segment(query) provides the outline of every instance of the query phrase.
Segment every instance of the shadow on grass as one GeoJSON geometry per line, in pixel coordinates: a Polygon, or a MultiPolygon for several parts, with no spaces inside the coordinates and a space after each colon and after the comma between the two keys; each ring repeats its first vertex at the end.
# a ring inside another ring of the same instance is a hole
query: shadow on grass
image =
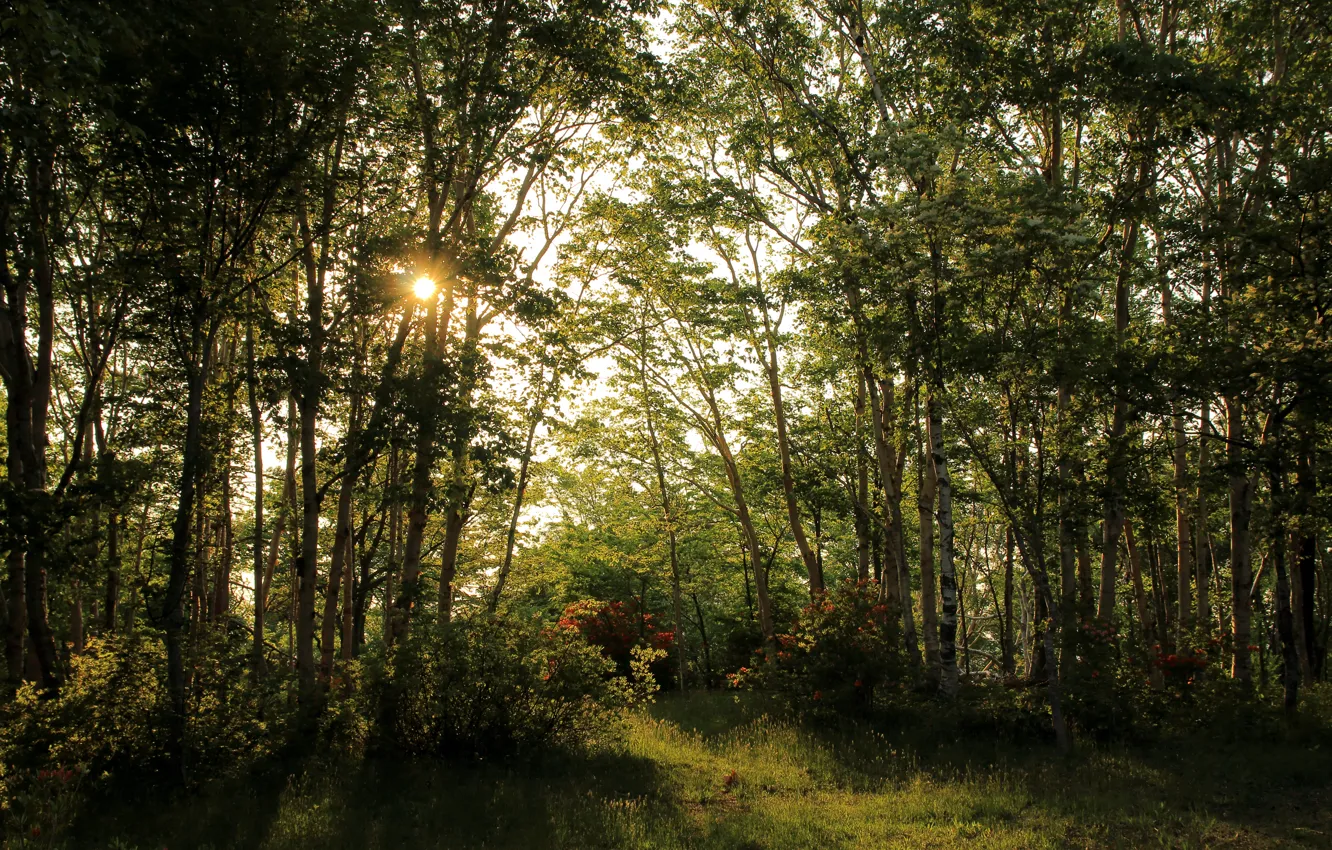
{"type": "Polygon", "coordinates": [[[652,762],[614,752],[549,756],[537,761],[488,764],[381,756],[342,761],[310,760],[299,765],[270,763],[246,776],[217,781],[190,793],[169,794],[154,800],[132,793],[100,800],[76,825],[75,846],[114,846],[132,848],[324,848],[621,847],[624,831],[650,807],[660,820],[674,817],[652,762]]]}
{"type": "Polygon", "coordinates": [[[273,762],[243,778],[219,781],[193,794],[158,800],[149,793],[107,801],[82,821],[76,845],[142,848],[502,848],[753,848],[969,846],[1020,847],[1332,847],[1332,763],[1321,750],[1298,741],[1220,744],[1202,734],[1147,746],[1083,745],[1067,758],[1038,736],[1030,741],[970,729],[950,735],[939,717],[907,713],[874,724],[792,716],[761,695],[726,692],[665,697],[630,725],[627,746],[527,761],[470,763],[390,758],[273,762]],[[740,777],[733,793],[724,777],[738,769],[740,777]]]}

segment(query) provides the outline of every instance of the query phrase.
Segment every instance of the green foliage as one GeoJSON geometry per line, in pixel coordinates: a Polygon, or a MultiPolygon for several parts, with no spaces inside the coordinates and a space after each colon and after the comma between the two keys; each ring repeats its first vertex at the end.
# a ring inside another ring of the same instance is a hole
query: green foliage
{"type": "Polygon", "coordinates": [[[423,626],[393,652],[372,694],[379,707],[379,731],[388,745],[407,753],[452,756],[525,756],[554,747],[564,747],[596,740],[614,730],[616,711],[649,698],[656,685],[645,668],[657,655],[638,650],[627,676],[617,675],[615,663],[573,629],[543,628],[538,621],[477,617],[433,629],[423,626]]]}
{"type": "Polygon", "coordinates": [[[769,689],[782,695],[794,707],[819,713],[841,712],[864,713],[902,689],[907,680],[905,659],[901,651],[897,613],[879,601],[878,583],[847,581],[806,606],[788,632],[777,635],[776,659],[767,659],[767,650],[761,650],[757,660],[730,677],[731,684],[769,689]]]}

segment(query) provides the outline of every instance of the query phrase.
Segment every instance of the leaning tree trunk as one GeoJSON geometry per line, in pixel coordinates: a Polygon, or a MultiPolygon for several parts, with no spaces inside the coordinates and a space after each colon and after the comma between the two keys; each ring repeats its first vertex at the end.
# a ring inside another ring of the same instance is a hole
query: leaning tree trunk
{"type": "Polygon", "coordinates": [[[775,340],[769,335],[766,342],[767,352],[764,362],[774,414],[784,500],[792,534],[808,575],[810,595],[816,597],[826,590],[820,562],[806,535],[802,521],[795,491],[794,477],[785,407],[782,395],[781,381],[775,340]]]}

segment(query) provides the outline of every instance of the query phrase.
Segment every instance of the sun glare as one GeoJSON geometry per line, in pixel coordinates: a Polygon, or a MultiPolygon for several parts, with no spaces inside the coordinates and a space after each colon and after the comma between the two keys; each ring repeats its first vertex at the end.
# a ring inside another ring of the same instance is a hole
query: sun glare
{"type": "Polygon", "coordinates": [[[432,296],[435,292],[435,284],[429,277],[423,276],[416,279],[413,285],[413,291],[415,296],[419,299],[424,300],[432,296]]]}

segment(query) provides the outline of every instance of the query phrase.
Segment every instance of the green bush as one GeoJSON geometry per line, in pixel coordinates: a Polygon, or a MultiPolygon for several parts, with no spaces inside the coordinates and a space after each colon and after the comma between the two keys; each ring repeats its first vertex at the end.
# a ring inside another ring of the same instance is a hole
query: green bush
{"type": "Polygon", "coordinates": [[[587,742],[615,727],[613,720],[618,710],[648,697],[656,687],[647,669],[661,651],[636,648],[631,676],[617,675],[614,662],[574,630],[542,627],[536,622],[477,617],[434,628],[421,624],[391,654],[371,694],[378,703],[379,731],[387,744],[411,754],[497,756],[522,755],[553,747],[587,742]]]}
{"type": "Polygon", "coordinates": [[[786,699],[796,709],[819,712],[864,713],[902,687],[906,679],[895,613],[879,601],[877,583],[848,581],[806,606],[788,632],[778,635],[775,659],[762,650],[753,667],[745,667],[731,677],[731,684],[772,690],[786,699]]]}

